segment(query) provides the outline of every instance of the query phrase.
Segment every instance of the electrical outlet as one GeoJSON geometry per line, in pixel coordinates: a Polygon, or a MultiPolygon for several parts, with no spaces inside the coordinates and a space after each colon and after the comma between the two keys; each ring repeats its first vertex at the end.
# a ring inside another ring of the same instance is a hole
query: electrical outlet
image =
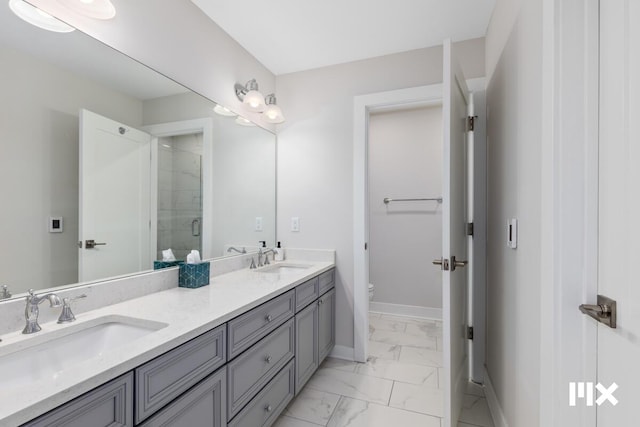
{"type": "Polygon", "coordinates": [[[291,231],[294,232],[299,232],[300,230],[300,228],[299,217],[292,217],[291,220],[291,231]]]}
{"type": "Polygon", "coordinates": [[[263,232],[263,218],[261,217],[256,217],[255,220],[255,231],[261,232],[262,230],[263,232]]]}

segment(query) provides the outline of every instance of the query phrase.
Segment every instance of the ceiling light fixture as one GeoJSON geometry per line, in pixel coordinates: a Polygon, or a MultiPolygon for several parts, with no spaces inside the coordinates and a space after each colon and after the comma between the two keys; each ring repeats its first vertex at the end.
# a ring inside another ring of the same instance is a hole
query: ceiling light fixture
{"type": "Polygon", "coordinates": [[[57,19],[45,12],[21,0],[9,0],[9,6],[13,13],[25,21],[40,28],[50,31],[62,33],[68,33],[73,31],[76,29],[57,19]]]}
{"type": "Polygon", "coordinates": [[[107,20],[114,18],[116,14],[116,9],[110,0],[57,0],[58,3],[75,12],[84,16],[96,19],[107,20]]]}
{"type": "Polygon", "coordinates": [[[244,87],[240,84],[235,84],[235,93],[239,100],[242,101],[245,106],[249,111],[256,112],[262,112],[265,108],[265,100],[263,95],[259,91],[257,81],[252,78],[244,87]]]}
{"type": "Polygon", "coordinates": [[[280,107],[276,105],[276,99],[275,94],[270,94],[265,97],[266,108],[263,113],[264,120],[269,123],[277,124],[285,122],[284,116],[280,107]]]}

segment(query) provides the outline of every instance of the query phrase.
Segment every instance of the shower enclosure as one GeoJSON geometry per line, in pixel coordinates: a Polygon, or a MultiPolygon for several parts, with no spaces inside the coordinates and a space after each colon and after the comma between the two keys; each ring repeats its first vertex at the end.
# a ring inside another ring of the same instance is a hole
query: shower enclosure
{"type": "Polygon", "coordinates": [[[157,259],[162,259],[162,251],[171,247],[177,260],[184,260],[186,256],[193,248],[202,252],[202,175],[203,137],[202,133],[191,134],[159,138],[158,145],[158,199],[157,240],[157,259]]]}

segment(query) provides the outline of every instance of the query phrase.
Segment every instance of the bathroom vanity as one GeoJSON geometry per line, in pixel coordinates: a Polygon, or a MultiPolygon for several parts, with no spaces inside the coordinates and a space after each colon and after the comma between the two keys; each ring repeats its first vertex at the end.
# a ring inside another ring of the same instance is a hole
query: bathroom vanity
{"type": "MultiPolygon", "coordinates": [[[[52,333],[52,329],[77,328],[105,317],[112,319],[131,317],[153,323],[154,331],[119,347],[114,348],[44,381],[0,391],[0,425],[48,426],[52,425],[97,426],[270,426],[334,347],[335,335],[335,271],[333,262],[303,262],[277,263],[258,270],[243,269],[211,278],[211,285],[196,289],[173,288],[78,315],[78,320],[71,325],[43,324],[42,334],[52,333]]],[[[0,357],[3,345],[29,345],[27,339],[10,335],[0,345],[0,357]]]]}

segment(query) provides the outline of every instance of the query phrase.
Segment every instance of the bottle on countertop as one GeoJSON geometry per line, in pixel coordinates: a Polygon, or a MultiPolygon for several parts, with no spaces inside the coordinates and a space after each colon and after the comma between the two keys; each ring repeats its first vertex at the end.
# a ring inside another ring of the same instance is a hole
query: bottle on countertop
{"type": "Polygon", "coordinates": [[[281,246],[281,242],[279,241],[278,240],[277,245],[274,251],[275,251],[274,257],[275,261],[284,261],[284,250],[281,246]]]}

